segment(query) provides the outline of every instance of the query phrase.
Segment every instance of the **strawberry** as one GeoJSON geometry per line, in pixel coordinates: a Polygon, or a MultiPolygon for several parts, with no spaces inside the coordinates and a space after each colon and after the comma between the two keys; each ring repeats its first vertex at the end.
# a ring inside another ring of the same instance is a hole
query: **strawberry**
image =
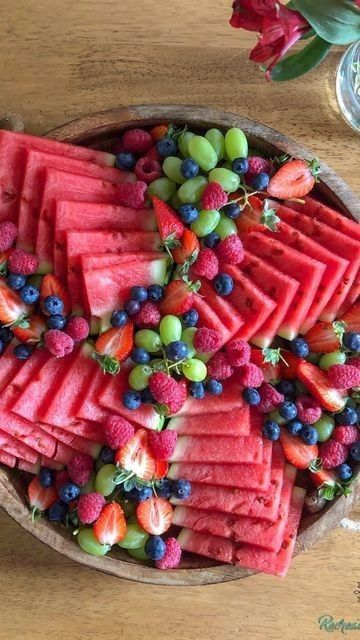
{"type": "Polygon", "coordinates": [[[319,470],[316,465],[314,465],[314,470],[310,467],[311,472],[310,477],[313,483],[317,487],[321,487],[324,485],[331,486],[335,486],[337,482],[337,476],[333,470],[328,470],[320,468],[319,470]]]}
{"type": "Polygon", "coordinates": [[[326,373],[316,366],[303,360],[300,363],[297,369],[298,378],[307,388],[314,397],[318,400],[322,407],[332,412],[339,412],[344,408],[345,400],[344,394],[338,389],[334,388],[326,373]]]}
{"type": "Polygon", "coordinates": [[[99,363],[102,369],[107,372],[113,374],[119,373],[120,367],[120,363],[127,359],[133,347],[133,336],[134,330],[133,323],[127,322],[123,327],[117,328],[112,328],[101,334],[96,341],[95,345],[96,353],[94,357],[99,363]]]}
{"type": "Polygon", "coordinates": [[[42,335],[46,328],[46,323],[42,317],[35,314],[31,315],[24,321],[20,325],[13,327],[13,333],[17,339],[21,342],[41,342],[42,335]]]}
{"type": "Polygon", "coordinates": [[[39,476],[35,476],[28,485],[28,497],[29,503],[32,508],[32,521],[34,522],[40,515],[43,512],[56,502],[58,498],[57,491],[55,485],[45,488],[42,487],[40,483],[39,476]]]}
{"type": "Polygon", "coordinates": [[[155,196],[151,196],[153,206],[156,219],[157,225],[161,240],[162,240],[166,248],[171,249],[179,245],[180,238],[182,237],[185,228],[174,210],[165,202],[155,196]]]}
{"type": "Polygon", "coordinates": [[[144,481],[148,481],[153,478],[156,468],[156,462],[152,454],[148,445],[148,435],[146,429],[139,429],[135,434],[122,448],[118,450],[115,456],[115,462],[120,464],[123,469],[127,471],[132,472],[144,481]]]}
{"type": "Polygon", "coordinates": [[[346,324],[346,331],[353,332],[360,332],[360,302],[357,302],[341,317],[341,321],[346,324]]]}
{"type": "Polygon", "coordinates": [[[276,209],[269,207],[267,199],[263,201],[254,196],[250,196],[247,203],[238,219],[236,221],[239,231],[249,232],[256,231],[263,232],[267,230],[276,231],[276,225],[280,222],[280,218],[276,214],[276,209]]]}
{"type": "Polygon", "coordinates": [[[197,258],[200,248],[199,240],[195,234],[189,229],[185,228],[180,240],[180,246],[175,248],[171,251],[173,259],[177,264],[182,265],[182,272],[187,274],[188,267],[194,263],[197,258]]]}
{"type": "Polygon", "coordinates": [[[152,535],[160,535],[167,531],[171,527],[173,509],[169,502],[165,499],[160,497],[154,497],[139,503],[136,513],[139,524],[141,525],[143,529],[152,535]]]}
{"type": "Polygon", "coordinates": [[[163,300],[160,303],[159,307],[162,315],[172,314],[175,315],[180,315],[188,311],[193,305],[194,294],[200,287],[200,283],[197,282],[193,283],[184,279],[179,280],[174,280],[168,284],[165,288],[163,300]]]}
{"type": "MultiPolygon", "coordinates": [[[[43,278],[41,283],[40,292],[40,304],[47,296],[55,296],[59,297],[62,301],[64,305],[63,311],[63,315],[68,316],[71,312],[71,304],[70,297],[67,291],[57,276],[50,274],[46,274],[43,278]]],[[[48,315],[45,311],[45,315],[48,315]]]]}
{"type": "Polygon", "coordinates": [[[114,502],[106,505],[103,509],[99,517],[96,521],[93,527],[93,534],[100,544],[111,546],[120,542],[125,537],[127,528],[124,514],[121,506],[117,503],[114,502]]]}
{"type": "Polygon", "coordinates": [[[299,437],[291,435],[284,428],[281,431],[280,439],[286,459],[298,469],[307,469],[313,461],[317,459],[318,455],[318,447],[316,444],[310,445],[305,444],[299,437]]]}
{"type": "Polygon", "coordinates": [[[318,353],[330,353],[339,349],[341,345],[339,334],[334,329],[333,323],[327,322],[317,322],[306,334],[304,337],[309,346],[310,351],[318,353]]]}
{"type": "Polygon", "coordinates": [[[155,479],[158,480],[166,477],[169,469],[169,465],[168,462],[164,461],[156,460],[156,464],[154,476],[155,479]]]}
{"type": "Polygon", "coordinates": [[[4,280],[0,279],[0,323],[8,325],[18,324],[22,322],[24,318],[30,314],[32,308],[23,302],[17,294],[6,286],[4,280]]]}
{"type": "Polygon", "coordinates": [[[168,125],[166,124],[160,124],[155,126],[150,129],[150,134],[153,141],[156,142],[161,139],[167,136],[168,130],[168,125]]]}
{"type": "Polygon", "coordinates": [[[261,350],[259,349],[252,348],[250,358],[251,362],[255,364],[262,369],[264,375],[264,379],[266,383],[272,382],[279,379],[281,375],[281,363],[273,364],[269,363],[271,362],[264,363],[264,356],[261,350]]]}
{"type": "Polygon", "coordinates": [[[282,165],[270,180],[267,190],[268,194],[273,197],[282,199],[291,198],[300,198],[308,194],[314,186],[316,181],[316,177],[319,173],[319,166],[316,160],[309,161],[299,159],[290,160],[282,165]]]}
{"type": "Polygon", "coordinates": [[[290,351],[282,350],[282,355],[285,361],[281,360],[280,362],[281,372],[281,377],[286,380],[291,380],[297,377],[297,372],[299,364],[304,360],[296,356],[290,351]]]}

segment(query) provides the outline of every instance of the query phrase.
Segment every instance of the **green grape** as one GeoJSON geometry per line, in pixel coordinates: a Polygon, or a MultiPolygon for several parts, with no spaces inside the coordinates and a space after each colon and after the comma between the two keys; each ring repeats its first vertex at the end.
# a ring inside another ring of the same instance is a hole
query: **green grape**
{"type": "Polygon", "coordinates": [[[195,358],[191,358],[182,364],[182,371],[185,377],[190,380],[194,382],[199,382],[203,381],[206,377],[207,373],[207,369],[205,364],[200,360],[195,358]]]}
{"type": "Polygon", "coordinates": [[[110,495],[116,487],[115,480],[115,475],[117,472],[115,465],[111,464],[105,464],[99,471],[96,476],[95,485],[95,490],[101,493],[105,496],[110,495]]]}
{"type": "Polygon", "coordinates": [[[227,193],[231,193],[236,191],[240,184],[240,176],[227,168],[216,168],[209,172],[209,182],[216,182],[220,184],[227,193]]]}
{"type": "Polygon", "coordinates": [[[199,237],[203,237],[214,231],[220,221],[220,215],[219,211],[215,210],[203,210],[199,212],[198,218],[191,224],[191,230],[199,237]]]}
{"type": "Polygon", "coordinates": [[[181,154],[185,157],[189,157],[188,144],[191,139],[196,135],[190,131],[186,131],[180,135],[178,141],[178,147],[181,154]]]}
{"type": "Polygon", "coordinates": [[[148,192],[152,195],[156,196],[160,199],[164,201],[169,201],[176,191],[176,184],[171,180],[167,177],[160,177],[149,184],[148,188],[148,192]]]}
{"type": "Polygon", "coordinates": [[[164,174],[174,182],[178,184],[183,184],[186,180],[181,173],[180,168],[182,163],[181,159],[175,156],[169,156],[164,159],[162,167],[164,174]]]}
{"type": "Polygon", "coordinates": [[[228,130],[225,136],[225,146],[226,152],[228,156],[231,161],[236,158],[243,157],[247,157],[248,153],[248,144],[247,139],[244,133],[241,129],[235,127],[228,130]]]}
{"type": "Polygon", "coordinates": [[[134,337],[134,340],[137,347],[146,349],[150,353],[154,353],[158,352],[161,348],[161,339],[158,333],[152,330],[148,329],[142,329],[137,331],[134,337]]]}
{"type": "Polygon", "coordinates": [[[205,137],[210,143],[214,149],[216,153],[219,161],[224,157],[225,149],[225,141],[223,133],[219,129],[213,128],[206,132],[205,137]]]}
{"type": "Polygon", "coordinates": [[[169,203],[173,209],[178,210],[182,203],[181,202],[178,195],[178,192],[175,192],[175,193],[171,198],[169,202],[169,203]]]}
{"type": "Polygon", "coordinates": [[[128,549],[128,551],[129,555],[139,560],[143,560],[141,561],[148,560],[149,562],[149,558],[146,553],[144,547],[139,547],[141,548],[133,549],[128,549]]]}
{"type": "Polygon", "coordinates": [[[167,345],[171,342],[180,340],[182,331],[182,327],[180,319],[176,316],[172,315],[167,315],[162,318],[159,328],[161,338],[163,343],[167,345]]]}
{"type": "Polygon", "coordinates": [[[314,364],[318,365],[321,358],[321,354],[313,352],[310,352],[306,358],[306,360],[314,364]]]}
{"type": "Polygon", "coordinates": [[[77,537],[78,543],[82,550],[89,554],[96,556],[105,556],[111,548],[110,545],[104,545],[99,543],[96,538],[91,528],[81,529],[77,537]]]}
{"type": "Polygon", "coordinates": [[[237,227],[234,221],[226,216],[222,214],[220,221],[216,227],[215,232],[219,234],[222,240],[230,235],[237,234],[237,227]]]}
{"type": "Polygon", "coordinates": [[[124,513],[125,517],[127,521],[136,513],[136,508],[137,504],[133,501],[129,500],[125,498],[118,501],[124,513]]]}
{"type": "Polygon", "coordinates": [[[268,418],[271,420],[276,422],[277,424],[282,425],[286,424],[287,420],[283,418],[280,414],[278,410],[273,410],[273,411],[269,413],[268,418]]]}
{"type": "Polygon", "coordinates": [[[197,331],[197,327],[189,327],[185,329],[184,329],[181,336],[181,340],[185,342],[187,344],[188,348],[188,358],[192,358],[196,355],[196,351],[193,344],[194,338],[197,331]]]}
{"type": "Polygon", "coordinates": [[[218,159],[217,155],[213,147],[210,143],[205,137],[196,135],[189,140],[188,146],[188,150],[191,157],[199,164],[200,168],[204,171],[209,171],[217,166],[218,159]]]}
{"type": "Polygon", "coordinates": [[[149,365],[136,365],[131,371],[129,375],[128,380],[130,388],[134,390],[141,391],[147,387],[149,383],[149,379],[153,372],[149,365]]]}
{"type": "Polygon", "coordinates": [[[332,417],[324,413],[319,420],[312,425],[317,429],[318,435],[318,441],[323,442],[327,441],[331,436],[335,427],[335,423],[332,417]]]}
{"type": "Polygon", "coordinates": [[[150,535],[145,531],[137,524],[128,524],[127,527],[126,535],[118,544],[121,548],[130,549],[137,549],[144,546],[146,542],[150,535]]]}
{"type": "Polygon", "coordinates": [[[182,203],[189,203],[194,204],[200,200],[203,191],[208,183],[207,177],[203,176],[197,176],[188,180],[182,185],[180,187],[178,191],[178,197],[182,203]]]}
{"type": "Polygon", "coordinates": [[[333,352],[324,354],[320,359],[319,364],[320,368],[326,371],[333,365],[338,364],[344,364],[346,361],[346,354],[338,350],[333,352]]]}
{"type": "Polygon", "coordinates": [[[95,485],[96,473],[92,472],[91,476],[86,484],[80,487],[80,494],[87,494],[95,491],[95,485]]]}

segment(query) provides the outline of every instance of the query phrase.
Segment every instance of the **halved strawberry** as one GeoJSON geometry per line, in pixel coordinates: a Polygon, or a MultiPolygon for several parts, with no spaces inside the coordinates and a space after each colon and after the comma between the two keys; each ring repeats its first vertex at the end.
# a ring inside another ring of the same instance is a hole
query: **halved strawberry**
{"type": "Polygon", "coordinates": [[[341,344],[339,334],[334,329],[333,323],[329,322],[317,322],[306,334],[304,337],[309,346],[310,351],[318,353],[330,353],[340,348],[341,344]]]}
{"type": "Polygon", "coordinates": [[[290,351],[282,350],[282,355],[285,361],[280,360],[281,372],[281,378],[288,380],[292,380],[297,377],[297,373],[299,364],[304,360],[296,356],[290,351]]]}
{"type": "Polygon", "coordinates": [[[148,435],[146,429],[139,429],[131,439],[120,449],[116,453],[115,458],[115,462],[121,465],[122,468],[127,471],[132,472],[143,481],[148,481],[152,479],[156,470],[156,462],[148,446],[148,435]]]}
{"type": "Polygon", "coordinates": [[[280,439],[286,459],[298,469],[307,469],[313,461],[318,458],[318,447],[316,444],[312,445],[306,445],[298,436],[294,436],[288,433],[285,429],[281,429],[280,439]]]}
{"type": "Polygon", "coordinates": [[[162,315],[170,314],[177,315],[183,314],[191,308],[193,304],[194,294],[200,287],[199,283],[186,282],[183,278],[179,280],[174,280],[165,287],[164,296],[159,306],[160,311],[162,315]]]}
{"type": "Polygon", "coordinates": [[[175,211],[165,202],[155,196],[151,196],[158,229],[161,239],[169,249],[173,248],[178,245],[178,243],[183,234],[185,228],[175,211]]]}
{"type": "Polygon", "coordinates": [[[154,477],[157,480],[161,479],[166,477],[169,469],[169,465],[167,461],[164,461],[156,460],[156,463],[154,477]]]}
{"type": "Polygon", "coordinates": [[[264,363],[264,355],[260,349],[252,348],[250,358],[251,362],[255,364],[262,369],[264,376],[264,380],[269,383],[279,379],[281,375],[281,366],[280,362],[277,364],[271,364],[270,362],[264,363]]]}
{"type": "Polygon", "coordinates": [[[267,230],[276,231],[277,225],[281,219],[277,216],[275,208],[269,207],[268,200],[262,200],[255,196],[250,196],[248,199],[248,203],[245,207],[236,221],[237,226],[240,231],[248,232],[257,231],[262,232],[267,230]]]}
{"type": "Polygon", "coordinates": [[[29,484],[27,492],[29,503],[32,508],[32,519],[33,521],[43,512],[56,502],[58,498],[56,487],[53,485],[47,488],[43,488],[40,483],[39,476],[35,476],[29,484]]]}
{"type": "Polygon", "coordinates": [[[117,328],[112,328],[101,334],[96,341],[95,345],[96,353],[94,357],[99,363],[103,370],[109,373],[115,374],[119,372],[120,368],[120,363],[127,359],[133,347],[134,342],[133,339],[134,327],[132,322],[127,322],[123,327],[117,328]]]}
{"type": "Polygon", "coordinates": [[[152,535],[160,535],[167,531],[171,527],[173,509],[169,502],[165,499],[160,497],[154,497],[139,503],[136,513],[139,524],[141,525],[143,529],[152,535]]]}
{"type": "Polygon", "coordinates": [[[346,331],[353,332],[360,332],[360,302],[357,302],[341,317],[341,321],[346,324],[346,331]]]}
{"type": "Polygon", "coordinates": [[[10,325],[18,323],[31,313],[32,307],[24,303],[16,293],[7,287],[4,280],[0,278],[0,322],[4,324],[10,325]]]}
{"type": "Polygon", "coordinates": [[[93,527],[93,532],[96,539],[102,544],[111,546],[120,542],[125,536],[127,527],[125,517],[122,509],[119,504],[114,502],[115,503],[108,504],[104,507],[99,517],[96,521],[93,527]]]}
{"type": "Polygon", "coordinates": [[[195,234],[189,229],[185,228],[180,240],[180,246],[175,248],[171,251],[174,261],[178,264],[183,266],[182,273],[187,273],[188,267],[194,263],[198,255],[200,248],[199,240],[195,234]]]}
{"type": "Polygon", "coordinates": [[[342,392],[341,390],[334,388],[326,373],[316,366],[304,360],[300,362],[297,368],[297,374],[299,379],[307,388],[314,397],[318,400],[322,407],[332,412],[338,412],[343,409],[346,401],[346,392],[342,392]]]}
{"type": "Polygon", "coordinates": [[[281,199],[292,198],[300,198],[308,194],[314,186],[316,181],[316,177],[319,173],[319,166],[316,160],[309,161],[305,160],[295,159],[287,162],[281,166],[271,179],[267,188],[267,192],[270,196],[281,199]]]}
{"type": "MultiPolygon", "coordinates": [[[[59,297],[63,302],[64,305],[63,314],[67,316],[71,313],[71,304],[70,297],[68,292],[58,277],[52,274],[46,274],[43,278],[41,283],[40,292],[40,305],[46,297],[51,295],[59,297]]],[[[48,315],[45,311],[44,314],[48,315]]]]}
{"type": "Polygon", "coordinates": [[[41,341],[42,334],[43,334],[46,328],[46,324],[44,318],[35,314],[29,316],[26,320],[13,328],[13,333],[17,339],[21,342],[27,342],[36,343],[41,341]]]}

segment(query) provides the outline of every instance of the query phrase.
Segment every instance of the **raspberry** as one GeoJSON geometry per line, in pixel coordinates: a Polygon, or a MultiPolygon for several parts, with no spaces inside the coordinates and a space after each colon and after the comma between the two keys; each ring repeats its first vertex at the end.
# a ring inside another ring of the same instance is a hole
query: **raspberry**
{"type": "Polygon", "coordinates": [[[220,242],[216,249],[217,255],[220,261],[225,262],[232,264],[237,264],[241,263],[244,257],[244,251],[242,243],[240,239],[236,234],[232,234],[220,242]]]}
{"type": "Polygon", "coordinates": [[[73,482],[79,486],[85,485],[90,478],[94,466],[94,462],[93,458],[89,455],[82,453],[77,453],[69,462],[67,466],[68,471],[70,478],[73,482]]]}
{"type": "Polygon", "coordinates": [[[218,352],[211,358],[207,364],[207,372],[208,376],[217,380],[223,380],[227,379],[231,377],[234,371],[231,365],[228,357],[226,353],[222,352],[218,352]]]}
{"type": "Polygon", "coordinates": [[[332,437],[334,440],[346,446],[353,444],[359,440],[360,434],[358,427],[355,425],[344,426],[338,425],[340,426],[336,426],[333,432],[332,437]]]}
{"type": "Polygon", "coordinates": [[[138,181],[134,183],[125,183],[116,185],[116,188],[119,199],[119,204],[135,209],[139,209],[143,207],[145,203],[145,197],[147,186],[145,182],[141,181],[138,181]]]}
{"type": "Polygon", "coordinates": [[[6,251],[12,247],[17,237],[18,232],[17,228],[15,224],[9,221],[5,221],[0,224],[0,251],[6,251]]]}
{"type": "Polygon", "coordinates": [[[218,274],[219,268],[219,264],[218,259],[214,251],[210,248],[206,248],[200,250],[197,258],[195,262],[192,267],[192,271],[195,275],[204,277],[211,280],[218,274]]]}
{"type": "Polygon", "coordinates": [[[245,387],[250,387],[257,388],[261,386],[264,381],[264,375],[262,369],[253,363],[249,362],[248,363],[238,368],[237,373],[237,378],[240,384],[245,387]]]}
{"type": "Polygon", "coordinates": [[[66,324],[65,330],[66,334],[70,336],[75,342],[84,340],[88,337],[90,329],[88,322],[85,318],[81,317],[73,316],[75,317],[70,317],[66,324]]]}
{"type": "Polygon", "coordinates": [[[225,349],[229,359],[232,366],[236,367],[244,365],[250,362],[251,350],[250,345],[246,342],[240,339],[234,339],[226,344],[225,349]]]}
{"type": "Polygon", "coordinates": [[[348,452],[347,447],[339,442],[335,441],[333,438],[323,443],[319,444],[319,456],[322,461],[322,465],[324,469],[332,469],[337,467],[345,462],[348,456],[348,452]]]}
{"type": "Polygon", "coordinates": [[[165,554],[162,559],[155,562],[156,567],[163,570],[176,568],[179,565],[182,551],[180,546],[178,542],[175,538],[168,538],[166,541],[166,549],[165,554]]]}
{"type": "Polygon", "coordinates": [[[84,524],[90,524],[96,521],[100,515],[102,510],[106,503],[104,496],[100,493],[96,492],[93,492],[88,494],[80,495],[77,506],[77,513],[80,521],[84,524]]]}
{"type": "Polygon", "coordinates": [[[159,432],[149,431],[149,444],[153,454],[159,460],[164,461],[168,461],[171,457],[174,452],[177,439],[177,432],[170,430],[166,430],[159,432]]]}
{"type": "Polygon", "coordinates": [[[357,368],[358,369],[360,369],[360,356],[356,356],[348,360],[348,365],[350,365],[357,368]]]}
{"type": "Polygon", "coordinates": [[[202,353],[212,352],[216,351],[220,348],[221,344],[221,336],[218,331],[204,327],[198,329],[194,337],[194,346],[197,352],[202,353]]]}
{"type": "Polygon", "coordinates": [[[74,345],[74,341],[70,336],[63,332],[59,330],[55,329],[51,329],[44,334],[44,343],[49,352],[56,357],[63,357],[67,355],[73,351],[74,345]]]}
{"type": "Polygon", "coordinates": [[[320,405],[316,399],[310,396],[303,396],[298,397],[295,403],[297,408],[297,416],[300,421],[307,424],[312,424],[318,421],[322,414],[322,409],[320,405]]]}
{"type": "Polygon", "coordinates": [[[149,386],[151,394],[158,403],[167,405],[169,409],[170,414],[177,413],[186,401],[186,387],[177,382],[175,379],[163,372],[156,372],[149,378],[149,386]]]}
{"type": "Polygon", "coordinates": [[[332,365],[328,371],[328,375],[331,381],[335,388],[344,389],[348,389],[360,386],[360,370],[354,366],[348,365],[343,365],[332,365]]]}
{"type": "Polygon", "coordinates": [[[158,152],[156,144],[155,144],[147,151],[145,153],[143,157],[149,158],[156,161],[161,162],[161,158],[158,152]]]}
{"type": "Polygon", "coordinates": [[[26,252],[21,249],[14,249],[10,255],[8,259],[8,270],[13,273],[23,275],[31,275],[35,273],[38,267],[39,262],[36,256],[32,254],[26,252]]]}
{"type": "Polygon", "coordinates": [[[125,151],[139,154],[143,153],[149,149],[153,144],[151,136],[148,132],[140,128],[136,128],[126,131],[122,137],[121,142],[125,151]]]}
{"type": "Polygon", "coordinates": [[[270,160],[260,157],[253,156],[248,158],[248,171],[244,174],[245,182],[250,185],[252,179],[257,175],[261,173],[272,174],[273,166],[270,160]]]}
{"type": "Polygon", "coordinates": [[[145,301],[147,302],[143,303],[139,311],[133,318],[134,323],[141,328],[152,328],[157,327],[161,319],[161,315],[159,310],[156,304],[150,301],[145,301]]]}
{"type": "Polygon", "coordinates": [[[205,188],[202,194],[201,199],[201,204],[203,209],[211,210],[212,209],[218,210],[227,203],[228,198],[223,188],[220,184],[215,182],[210,182],[205,188]]]}
{"type": "Polygon", "coordinates": [[[263,383],[259,389],[260,399],[259,409],[264,413],[269,413],[281,404],[285,400],[284,395],[278,392],[272,385],[268,383],[263,383]]]}
{"type": "Polygon", "coordinates": [[[68,471],[64,469],[65,470],[58,471],[56,475],[55,482],[55,486],[57,491],[65,484],[70,480],[70,477],[68,471]]]}
{"type": "Polygon", "coordinates": [[[157,160],[147,157],[143,157],[138,160],[135,166],[135,173],[137,178],[142,181],[148,184],[160,177],[161,177],[162,173],[161,165],[157,160]]]}
{"type": "Polygon", "coordinates": [[[135,432],[133,425],[128,422],[125,418],[117,415],[110,415],[106,420],[104,426],[104,434],[105,442],[110,448],[115,450],[120,448],[126,444],[133,436],[135,432]]]}

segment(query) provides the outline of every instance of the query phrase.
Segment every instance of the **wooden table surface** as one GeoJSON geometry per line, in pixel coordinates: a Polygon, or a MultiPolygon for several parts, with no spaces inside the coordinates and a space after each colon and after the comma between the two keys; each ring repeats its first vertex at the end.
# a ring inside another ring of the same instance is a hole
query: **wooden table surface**
{"type": "MultiPolygon", "coordinates": [[[[88,112],[129,104],[159,102],[195,103],[227,109],[265,123],[304,143],[336,170],[356,192],[360,192],[359,138],[342,120],[337,109],[334,93],[334,74],[341,52],[335,49],[321,68],[305,78],[285,85],[267,84],[256,65],[247,62],[248,49],[255,40],[253,35],[233,30],[227,25],[231,0],[134,0],[130,1],[96,0],[2,0],[3,21],[0,27],[0,114],[15,112],[23,116],[28,131],[41,133],[88,112]]],[[[204,587],[170,589],[121,581],[76,565],[38,543],[11,521],[4,513],[0,514],[0,638],[5,640],[25,639],[85,640],[98,637],[119,637],[128,640],[181,640],[280,639],[316,638],[325,632],[319,630],[318,618],[327,613],[337,620],[356,621],[360,616],[360,604],[355,593],[360,579],[360,533],[338,528],[314,549],[296,558],[285,581],[261,575],[241,581],[204,587]]]]}

